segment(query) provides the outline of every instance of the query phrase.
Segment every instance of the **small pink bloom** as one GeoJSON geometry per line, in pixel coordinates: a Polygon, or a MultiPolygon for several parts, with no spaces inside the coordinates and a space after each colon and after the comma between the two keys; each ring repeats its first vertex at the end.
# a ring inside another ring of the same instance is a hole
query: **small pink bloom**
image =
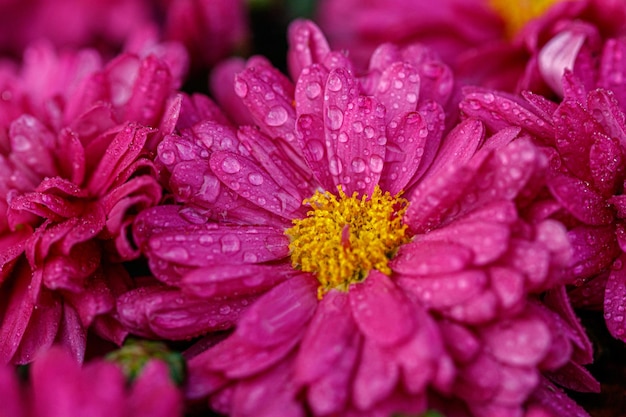
{"type": "Polygon", "coordinates": [[[27,58],[21,70],[1,72],[0,78],[9,88],[2,105],[7,109],[1,124],[0,167],[0,207],[7,213],[0,221],[0,240],[2,247],[0,262],[0,291],[5,302],[0,317],[0,362],[29,363],[38,352],[55,342],[65,344],[80,361],[85,349],[87,328],[92,328],[104,338],[120,344],[127,332],[114,317],[116,296],[130,288],[132,283],[120,262],[134,259],[140,254],[127,233],[137,211],[159,203],[162,191],[156,179],[156,168],[148,156],[150,142],[167,133],[166,127],[175,114],[167,107],[177,100],[174,94],[180,80],[169,69],[168,59],[181,57],[175,46],[161,50],[164,59],[150,53],[146,57],[125,53],[102,67],[96,52],[86,51],[58,55],[48,44],[39,44],[26,51],[27,58]]]}
{"type": "Polygon", "coordinates": [[[36,358],[31,366],[28,382],[19,381],[15,370],[5,366],[0,371],[0,387],[3,393],[3,412],[15,417],[28,416],[48,416],[46,417],[77,415],[127,417],[144,416],[159,416],[166,417],[183,416],[183,402],[181,393],[170,378],[168,369],[164,362],[153,360],[148,363],[132,385],[128,385],[121,369],[115,364],[101,359],[93,360],[81,367],[68,352],[58,347],[54,347],[36,358]]]}

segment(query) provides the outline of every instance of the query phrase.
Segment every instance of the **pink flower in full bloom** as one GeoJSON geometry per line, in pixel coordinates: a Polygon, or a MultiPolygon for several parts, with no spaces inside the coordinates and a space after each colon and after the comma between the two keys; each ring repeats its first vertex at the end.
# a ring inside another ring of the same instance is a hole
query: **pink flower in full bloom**
{"type": "Polygon", "coordinates": [[[144,210],[136,220],[134,234],[158,281],[124,294],[118,301],[119,318],[135,332],[152,337],[186,338],[210,331],[236,327],[233,332],[207,349],[193,349],[189,356],[188,397],[208,399],[214,410],[236,416],[389,415],[395,412],[418,413],[432,407],[454,416],[555,415],[568,408],[575,417],[587,415],[552,384],[564,369],[584,381],[575,388],[597,390],[597,384],[579,364],[590,361],[590,344],[566,301],[562,271],[571,253],[564,228],[554,220],[527,221],[522,215],[542,190],[548,158],[518,129],[505,129],[487,139],[482,123],[466,119],[443,138],[447,81],[430,78],[427,69],[446,65],[424,65],[431,57],[423,47],[396,48],[387,44],[375,52],[371,72],[357,79],[346,56],[330,50],[321,32],[310,22],[298,21],[290,31],[290,72],[296,84],[262,59],[252,58],[234,79],[234,91],[244,106],[232,106],[255,125],[234,126],[205,98],[191,96],[183,106],[177,132],[166,137],[158,150],[168,187],[177,203],[144,210]],[[551,290],[542,303],[536,295],[551,290]]]}
{"type": "Polygon", "coordinates": [[[82,51],[57,55],[48,44],[40,44],[29,49],[23,66],[15,71],[5,68],[0,74],[1,107],[0,126],[0,209],[4,214],[0,219],[0,295],[3,301],[0,311],[0,362],[27,363],[40,351],[56,342],[69,348],[77,360],[81,361],[85,349],[87,329],[92,328],[103,338],[120,343],[127,333],[114,317],[116,295],[130,288],[131,282],[120,262],[134,259],[140,254],[127,233],[136,213],[159,202],[162,191],[156,179],[156,168],[148,157],[150,141],[167,132],[167,126],[175,124],[175,89],[181,81],[176,71],[185,53],[174,46],[158,49],[144,57],[126,52],[104,66],[95,52],[82,51]]]}
{"type": "Polygon", "coordinates": [[[58,347],[54,347],[38,356],[30,367],[27,381],[21,381],[13,368],[6,366],[0,367],[0,390],[3,394],[2,415],[16,417],[65,417],[69,416],[118,417],[138,417],[142,416],[167,417],[183,416],[183,395],[170,378],[168,369],[165,363],[157,360],[150,361],[132,384],[128,384],[125,376],[117,364],[100,359],[93,360],[81,367],[68,352],[58,347]]]}

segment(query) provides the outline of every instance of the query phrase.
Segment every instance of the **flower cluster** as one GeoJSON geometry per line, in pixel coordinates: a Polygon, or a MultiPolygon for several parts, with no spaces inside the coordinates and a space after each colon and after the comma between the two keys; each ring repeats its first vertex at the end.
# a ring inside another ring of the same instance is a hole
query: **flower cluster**
{"type": "Polygon", "coordinates": [[[444,0],[435,7],[420,0],[316,1],[312,19],[288,19],[283,63],[249,52],[253,17],[270,2],[208,1],[53,2],[0,0],[0,34],[0,134],[0,384],[10,415],[159,415],[306,416],[589,417],[593,410],[576,400],[602,395],[602,377],[592,363],[607,349],[580,317],[599,311],[606,335],[621,346],[626,340],[626,201],[623,196],[626,179],[626,6],[622,1],[580,0],[546,1],[444,0]],[[199,88],[198,72],[209,82],[199,88]]]}

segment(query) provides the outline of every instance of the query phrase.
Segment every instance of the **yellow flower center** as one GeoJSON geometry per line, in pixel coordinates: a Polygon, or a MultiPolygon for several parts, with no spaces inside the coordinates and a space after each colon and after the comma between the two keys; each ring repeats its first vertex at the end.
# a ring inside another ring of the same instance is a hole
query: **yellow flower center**
{"type": "Polygon", "coordinates": [[[356,192],[349,198],[338,185],[338,196],[329,192],[316,192],[311,198],[304,200],[303,204],[308,204],[311,208],[306,218],[293,220],[293,226],[285,232],[290,238],[291,261],[294,268],[315,274],[320,284],[318,291],[319,298],[332,289],[347,291],[350,285],[366,278],[370,270],[375,269],[387,275],[391,273],[388,263],[400,245],[409,241],[402,218],[408,206],[408,201],[400,197],[401,192],[394,196],[387,192],[383,193],[377,185],[372,195],[358,198],[356,192]]]}
{"type": "Polygon", "coordinates": [[[529,21],[542,15],[551,6],[560,0],[489,0],[491,7],[504,19],[507,33],[511,38],[529,21]]]}

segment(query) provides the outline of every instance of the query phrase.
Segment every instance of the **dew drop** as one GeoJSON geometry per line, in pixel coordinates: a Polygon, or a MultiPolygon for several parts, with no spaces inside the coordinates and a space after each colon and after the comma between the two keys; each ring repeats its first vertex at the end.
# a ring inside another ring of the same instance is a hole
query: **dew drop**
{"type": "Polygon", "coordinates": [[[331,91],[337,92],[338,91],[343,87],[343,83],[340,77],[336,74],[331,74],[328,79],[327,84],[327,88],[331,91]]]}
{"type": "Polygon", "coordinates": [[[383,169],[384,161],[382,157],[378,155],[372,155],[369,160],[369,165],[372,172],[376,173],[380,173],[383,169]]]}
{"type": "Polygon", "coordinates": [[[230,174],[234,174],[240,171],[241,170],[241,166],[239,162],[233,157],[226,157],[222,162],[222,167],[223,171],[230,174]]]}
{"type": "Polygon", "coordinates": [[[262,184],[264,180],[262,175],[257,173],[252,173],[248,175],[248,180],[252,185],[256,185],[257,186],[262,184]]]}
{"type": "Polygon", "coordinates": [[[22,135],[16,135],[11,137],[11,145],[13,150],[17,152],[23,152],[27,151],[31,149],[32,145],[28,138],[26,136],[22,135]]]}
{"type": "Polygon", "coordinates": [[[338,107],[334,106],[330,106],[327,110],[327,119],[328,127],[333,130],[337,130],[342,126],[343,122],[343,113],[338,107]]]}
{"type": "Polygon", "coordinates": [[[280,106],[275,106],[270,109],[265,118],[265,123],[269,126],[275,127],[285,124],[288,119],[288,112],[284,107],[280,106]]]}
{"type": "Polygon", "coordinates": [[[247,96],[249,89],[247,84],[244,80],[237,79],[234,84],[234,88],[235,94],[241,98],[245,98],[247,96]]]}
{"type": "Polygon", "coordinates": [[[324,149],[324,145],[319,141],[315,140],[311,140],[307,142],[307,148],[312,158],[315,162],[322,160],[324,157],[325,152],[324,149]]]}
{"type": "Polygon", "coordinates": [[[330,159],[329,164],[329,171],[332,175],[336,176],[342,173],[343,169],[343,166],[341,160],[337,157],[335,156],[330,159]]]}
{"type": "Polygon", "coordinates": [[[351,165],[352,171],[356,173],[361,173],[365,171],[366,165],[365,161],[361,158],[357,157],[352,160],[351,165]]]}
{"type": "Polygon", "coordinates": [[[349,137],[348,137],[347,133],[343,132],[341,132],[338,136],[337,140],[341,143],[345,143],[348,142],[349,137]]]}
{"type": "Polygon", "coordinates": [[[321,87],[319,83],[315,82],[311,82],[306,86],[305,90],[306,96],[310,99],[314,99],[318,97],[321,93],[321,87]]]}
{"type": "Polygon", "coordinates": [[[352,127],[354,132],[359,133],[363,132],[364,127],[362,122],[358,121],[357,121],[353,123],[352,127]]]}
{"type": "Polygon", "coordinates": [[[234,253],[240,250],[241,243],[238,237],[234,235],[225,235],[220,238],[221,249],[224,254],[234,253]]]}

